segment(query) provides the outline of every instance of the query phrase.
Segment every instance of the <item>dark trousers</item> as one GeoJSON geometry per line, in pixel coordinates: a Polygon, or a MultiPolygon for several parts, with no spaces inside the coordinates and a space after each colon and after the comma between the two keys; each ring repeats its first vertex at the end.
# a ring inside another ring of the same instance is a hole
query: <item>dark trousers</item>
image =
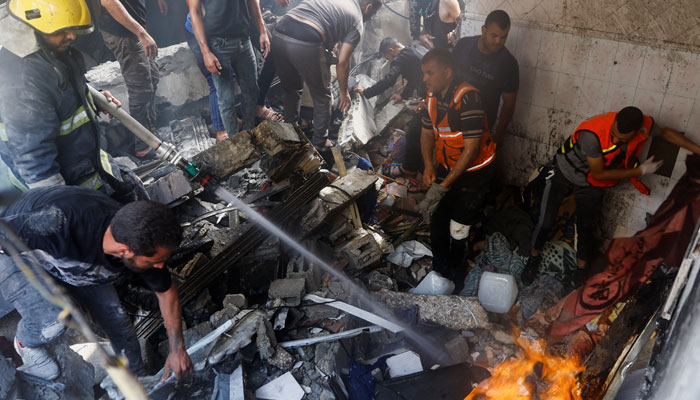
{"type": "Polygon", "coordinates": [[[422,119],[422,114],[417,112],[408,124],[406,128],[406,150],[403,165],[404,169],[413,172],[423,172],[424,168],[424,164],[421,149],[422,119]]]}
{"type": "MultiPolygon", "coordinates": [[[[450,219],[465,225],[473,225],[478,221],[495,172],[495,166],[493,163],[488,166],[473,172],[465,172],[453,184],[450,190],[440,202],[431,220],[431,241],[433,256],[433,269],[450,279],[455,283],[458,289],[463,282],[466,272],[464,260],[467,239],[459,240],[453,239],[450,234],[450,219]]],[[[438,176],[446,176],[446,171],[438,171],[438,176]]]]}
{"type": "Polygon", "coordinates": [[[541,174],[545,174],[545,187],[542,198],[539,219],[532,234],[532,245],[534,249],[540,250],[548,238],[551,229],[557,217],[559,208],[563,199],[573,192],[576,210],[575,211],[578,240],[577,249],[577,257],[581,260],[590,261],[593,253],[595,241],[593,233],[595,220],[599,211],[603,192],[602,188],[591,186],[578,186],[571,183],[556,166],[548,166],[543,169],[541,174]]]}
{"type": "MultiPolygon", "coordinates": [[[[155,132],[156,124],[156,113],[155,96],[159,78],[158,64],[147,57],[143,48],[135,36],[123,37],[101,31],[106,46],[112,51],[120,65],[123,78],[127,87],[128,94],[129,112],[135,119],[152,132],[155,132]]],[[[137,140],[137,151],[147,147],[143,142],[137,140]]]]}
{"type": "Polygon", "coordinates": [[[331,120],[331,100],[330,69],[323,44],[306,42],[275,32],[272,38],[272,53],[284,93],[284,110],[285,122],[295,123],[299,117],[300,104],[304,82],[307,86],[313,100],[314,107],[312,144],[319,146],[325,144],[331,120]]]}
{"type": "MultiPolygon", "coordinates": [[[[59,337],[65,330],[65,325],[56,318],[62,309],[43,297],[35,287],[31,285],[25,276],[8,255],[0,254],[0,292],[5,299],[13,304],[21,317],[17,327],[16,336],[23,346],[34,348],[49,344],[59,337]]],[[[58,284],[62,285],[77,304],[83,308],[104,331],[110,341],[115,353],[125,355],[129,362],[129,367],[136,375],[145,375],[145,369],[138,340],[129,317],[121,306],[115,288],[110,284],[87,286],[72,286],[55,280],[58,284]]]]}

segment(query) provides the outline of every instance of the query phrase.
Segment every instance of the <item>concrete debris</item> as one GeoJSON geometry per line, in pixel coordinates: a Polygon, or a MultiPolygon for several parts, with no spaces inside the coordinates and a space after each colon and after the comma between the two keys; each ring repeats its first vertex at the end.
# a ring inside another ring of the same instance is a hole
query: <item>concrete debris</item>
{"type": "Polygon", "coordinates": [[[304,297],[305,300],[309,300],[319,304],[325,304],[329,306],[340,310],[386,329],[394,333],[400,332],[404,330],[403,327],[384,318],[377,315],[354,306],[340,301],[321,297],[310,294],[304,297]]]}
{"type": "Polygon", "coordinates": [[[287,278],[295,279],[297,278],[304,279],[306,292],[313,292],[319,289],[321,276],[320,269],[303,257],[299,255],[290,260],[287,266],[287,278]]]}
{"type": "Polygon", "coordinates": [[[216,343],[208,358],[209,364],[215,364],[219,362],[225,357],[236,352],[241,348],[247,345],[252,341],[252,337],[257,331],[258,319],[265,318],[265,314],[261,311],[257,310],[243,310],[233,319],[233,329],[216,343]]]}
{"type": "Polygon", "coordinates": [[[460,336],[454,336],[451,340],[447,341],[444,345],[446,352],[450,357],[452,361],[456,364],[472,361],[470,351],[469,344],[466,339],[460,336]]]}
{"type": "Polygon", "coordinates": [[[361,269],[372,265],[379,261],[382,255],[382,252],[373,235],[362,228],[354,232],[354,237],[340,247],[336,249],[336,253],[343,257],[348,261],[350,266],[355,269],[361,269]]]}
{"type": "MultiPolygon", "coordinates": [[[[203,338],[212,332],[214,329],[209,321],[205,321],[193,327],[188,329],[183,332],[183,336],[185,347],[188,349],[203,338]]],[[[158,349],[161,356],[165,358],[169,353],[169,345],[168,340],[164,340],[159,344],[158,349]]]]}
{"type": "Polygon", "coordinates": [[[248,300],[244,295],[239,293],[240,294],[230,294],[226,295],[223,301],[223,307],[225,308],[230,307],[234,307],[239,309],[248,307],[248,300]]]}
{"type": "Polygon", "coordinates": [[[288,370],[292,369],[296,362],[296,359],[286,350],[280,345],[277,345],[274,350],[274,355],[267,360],[268,363],[282,370],[288,371],[288,370]]]}
{"type": "Polygon", "coordinates": [[[257,389],[255,393],[256,398],[270,400],[298,400],[302,399],[305,393],[294,377],[289,371],[278,378],[257,389]]]}
{"type": "Polygon", "coordinates": [[[412,351],[408,351],[389,358],[385,361],[389,370],[389,374],[391,378],[396,378],[416,373],[423,371],[420,356],[412,351]]]}
{"type": "Polygon", "coordinates": [[[192,183],[187,179],[182,171],[178,169],[166,175],[147,186],[146,189],[151,199],[160,203],[173,206],[186,200],[193,198],[203,190],[202,186],[192,183]]]}
{"type": "Polygon", "coordinates": [[[286,325],[286,320],[289,314],[289,309],[287,308],[283,308],[279,310],[279,312],[275,318],[275,322],[273,326],[274,331],[278,331],[284,329],[286,325]]]}
{"type": "Polygon", "coordinates": [[[245,383],[243,371],[243,366],[239,366],[230,374],[217,374],[214,383],[214,391],[210,400],[245,400],[245,383]]]}
{"type": "Polygon", "coordinates": [[[16,370],[14,365],[11,359],[5,358],[0,358],[0,398],[6,398],[15,381],[16,370]]]}
{"type": "Polygon", "coordinates": [[[221,180],[226,179],[238,171],[260,160],[260,166],[269,178],[278,182],[295,172],[307,173],[318,170],[321,164],[321,158],[302,133],[296,130],[293,125],[277,122],[265,121],[250,131],[242,131],[215,145],[195,156],[192,160],[200,162],[209,167],[214,175],[221,180]]]}
{"type": "Polygon", "coordinates": [[[378,178],[375,174],[370,171],[361,170],[356,168],[349,171],[347,175],[338,179],[330,185],[321,190],[318,197],[308,206],[308,210],[300,221],[300,224],[295,234],[299,237],[304,237],[318,229],[328,218],[336,214],[344,209],[350,204],[374,185],[378,178]]]}
{"type": "Polygon", "coordinates": [[[279,279],[272,282],[268,292],[268,298],[273,299],[280,299],[284,300],[285,304],[289,306],[297,306],[301,304],[301,300],[305,292],[305,280],[300,278],[293,279],[279,279]]]}
{"type": "Polygon", "coordinates": [[[377,298],[391,308],[409,308],[417,306],[419,310],[419,316],[421,320],[456,330],[468,330],[476,328],[486,328],[490,326],[487,314],[477,298],[457,296],[439,295],[423,295],[389,291],[383,290],[378,293],[377,298]]]}
{"type": "Polygon", "coordinates": [[[335,374],[336,368],[335,362],[337,353],[340,351],[340,342],[336,340],[334,341],[324,342],[317,345],[315,349],[314,364],[320,373],[327,377],[335,374]]]}
{"type": "Polygon", "coordinates": [[[257,324],[257,328],[256,345],[260,354],[261,359],[266,360],[270,359],[275,353],[275,347],[277,343],[270,321],[265,318],[259,318],[257,324]]]}

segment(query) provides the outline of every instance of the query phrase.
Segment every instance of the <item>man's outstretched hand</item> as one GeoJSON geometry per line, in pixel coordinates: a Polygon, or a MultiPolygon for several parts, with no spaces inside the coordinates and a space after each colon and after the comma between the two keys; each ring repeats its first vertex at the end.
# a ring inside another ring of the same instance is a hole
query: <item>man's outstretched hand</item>
{"type": "Polygon", "coordinates": [[[164,366],[164,372],[162,380],[167,380],[172,372],[177,380],[187,376],[193,372],[193,365],[191,360],[184,347],[178,349],[169,353],[164,366]]]}

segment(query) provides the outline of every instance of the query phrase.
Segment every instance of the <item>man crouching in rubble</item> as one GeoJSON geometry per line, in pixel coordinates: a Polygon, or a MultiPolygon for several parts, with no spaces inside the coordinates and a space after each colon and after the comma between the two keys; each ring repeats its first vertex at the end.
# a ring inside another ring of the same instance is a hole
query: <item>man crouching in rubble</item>
{"type": "MultiPolygon", "coordinates": [[[[177,379],[192,372],[192,363],[184,347],[181,323],[181,312],[177,289],[163,265],[173,250],[177,248],[182,238],[182,231],[177,219],[168,207],[152,201],[137,201],[122,207],[119,203],[99,191],[70,186],[57,186],[30,190],[2,212],[0,216],[31,250],[21,257],[33,256],[41,265],[93,319],[104,331],[116,353],[125,355],[129,362],[129,367],[137,376],[146,374],[139,343],[129,317],[122,308],[112,283],[130,270],[136,273],[156,294],[167,332],[170,351],[164,366],[164,379],[173,372],[177,379]]],[[[46,379],[55,379],[60,373],[58,366],[45,347],[57,339],[66,326],[56,318],[62,309],[41,296],[7,254],[0,254],[0,294],[13,304],[21,316],[13,345],[24,362],[18,370],[46,379]]],[[[31,263],[27,263],[30,268],[38,268],[31,263]]]]}
{"type": "MultiPolygon", "coordinates": [[[[55,0],[36,2],[29,0],[10,0],[6,6],[0,7],[0,122],[0,155],[9,168],[7,172],[10,183],[22,192],[31,188],[60,185],[76,185],[100,190],[125,202],[147,197],[145,189],[133,172],[115,162],[99,145],[99,132],[94,105],[86,83],[83,56],[72,47],[79,34],[90,32],[93,28],[93,21],[85,0],[55,0]]],[[[116,104],[120,105],[107,91],[104,95],[116,104]]]]}
{"type": "Polygon", "coordinates": [[[433,255],[433,269],[454,281],[459,291],[465,275],[464,260],[465,247],[471,225],[475,223],[483,204],[494,173],[493,161],[495,157],[496,143],[492,141],[478,89],[456,78],[453,55],[446,49],[433,49],[426,54],[422,61],[423,76],[428,92],[421,137],[421,147],[424,164],[423,181],[431,187],[418,207],[426,222],[432,214],[431,240],[433,255]],[[434,166],[433,157],[438,164],[434,166]]]}

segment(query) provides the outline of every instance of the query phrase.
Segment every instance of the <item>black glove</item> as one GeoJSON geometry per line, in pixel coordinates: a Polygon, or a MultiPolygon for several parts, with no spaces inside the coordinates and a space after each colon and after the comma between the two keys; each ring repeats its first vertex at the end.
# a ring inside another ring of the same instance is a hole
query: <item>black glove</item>
{"type": "Polygon", "coordinates": [[[428,222],[430,218],[435,211],[439,203],[449,190],[449,188],[443,186],[435,182],[433,182],[425,197],[417,206],[417,211],[423,215],[424,221],[428,222]]]}

